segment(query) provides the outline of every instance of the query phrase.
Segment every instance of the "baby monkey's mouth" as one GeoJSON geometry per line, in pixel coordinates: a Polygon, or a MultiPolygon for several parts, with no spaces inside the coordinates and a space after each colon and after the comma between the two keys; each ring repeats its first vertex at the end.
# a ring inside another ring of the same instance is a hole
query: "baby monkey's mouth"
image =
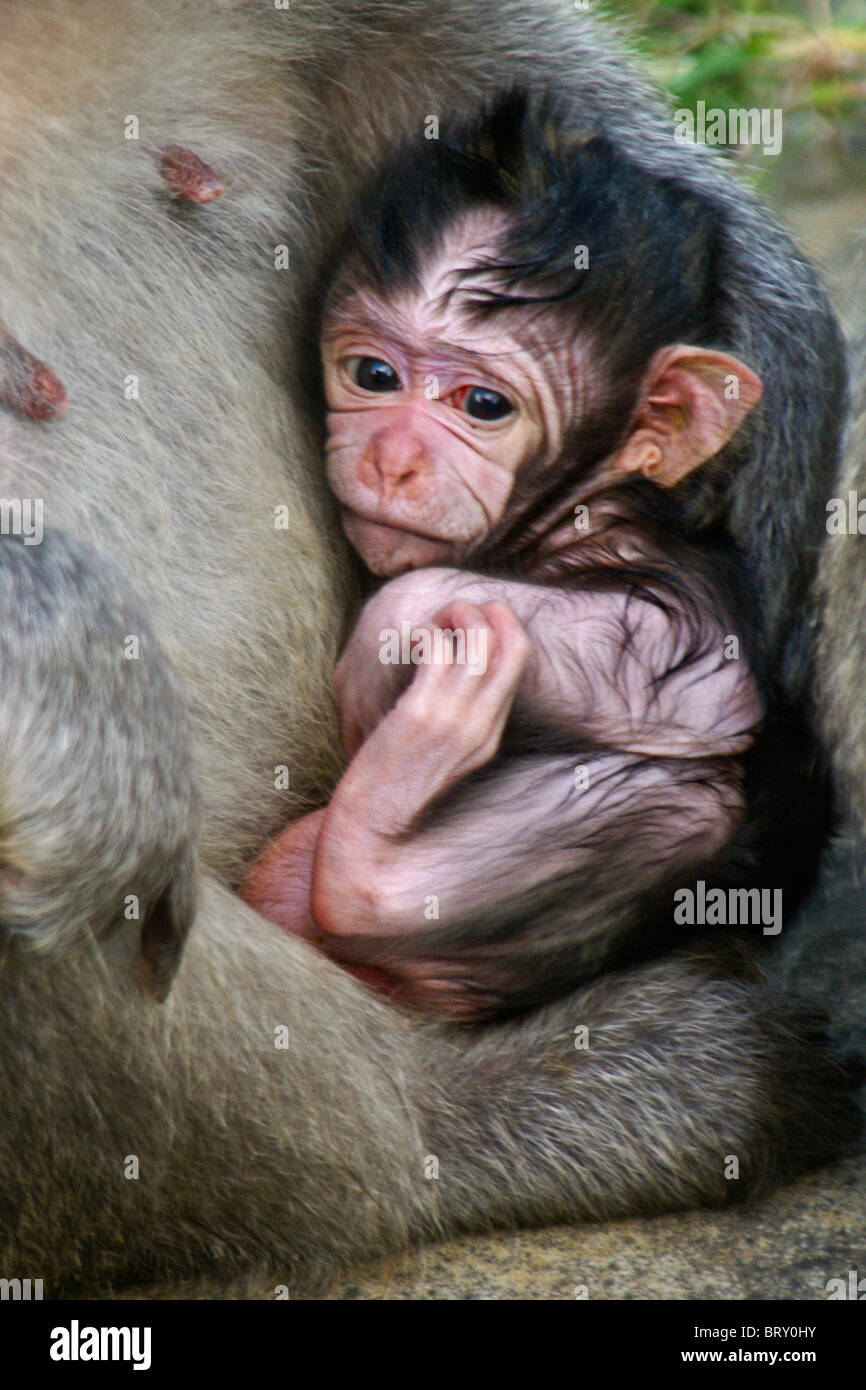
{"type": "Polygon", "coordinates": [[[443,538],[434,534],[406,525],[383,519],[379,516],[366,514],[344,505],[342,509],[344,521],[353,520],[382,530],[426,540],[440,542],[443,538]]]}
{"type": "Polygon", "coordinates": [[[391,523],[369,518],[343,505],[341,509],[342,526],[347,539],[360,554],[372,572],[383,577],[391,577],[405,570],[426,567],[453,561],[458,551],[457,543],[391,523]]]}
{"type": "Polygon", "coordinates": [[[341,507],[341,515],[344,528],[352,527],[376,530],[384,535],[389,533],[395,537],[406,537],[456,550],[472,543],[476,537],[467,538],[443,535],[407,524],[386,519],[379,515],[362,512],[343,503],[341,507]]]}

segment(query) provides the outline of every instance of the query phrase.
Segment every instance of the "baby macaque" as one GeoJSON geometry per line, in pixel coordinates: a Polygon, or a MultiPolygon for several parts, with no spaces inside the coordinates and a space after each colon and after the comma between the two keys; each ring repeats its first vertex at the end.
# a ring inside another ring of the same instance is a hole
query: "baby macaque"
{"type": "Polygon", "coordinates": [[[286,828],[255,865],[242,891],[247,901],[402,1000],[461,1019],[477,1019],[538,1004],[670,931],[674,886],[706,876],[725,859],[745,816],[743,761],[765,713],[746,640],[758,629],[744,562],[719,526],[692,535],[682,498],[694,469],[725,466],[722,450],[762,395],[758,377],[724,351],[713,292],[713,225],[685,191],[635,166],[601,133],[579,129],[550,102],[511,95],[472,126],[404,148],[361,200],[324,295],[322,325],[328,473],[346,534],[373,574],[387,580],[366,606],[336,669],[335,683],[349,765],[328,807],[286,828]]]}

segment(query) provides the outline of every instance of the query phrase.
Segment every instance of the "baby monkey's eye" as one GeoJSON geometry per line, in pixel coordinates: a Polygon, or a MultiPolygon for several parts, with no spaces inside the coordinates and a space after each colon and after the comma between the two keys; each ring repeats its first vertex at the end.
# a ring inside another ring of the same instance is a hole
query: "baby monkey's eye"
{"type": "Polygon", "coordinates": [[[374,392],[396,391],[400,389],[400,380],[394,368],[384,360],[371,357],[359,356],[346,359],[345,366],[352,380],[363,390],[374,392]]]}
{"type": "Polygon", "coordinates": [[[502,419],[513,412],[514,408],[509,400],[500,393],[486,387],[475,386],[466,388],[459,399],[460,408],[473,418],[484,421],[494,421],[502,419]]]}

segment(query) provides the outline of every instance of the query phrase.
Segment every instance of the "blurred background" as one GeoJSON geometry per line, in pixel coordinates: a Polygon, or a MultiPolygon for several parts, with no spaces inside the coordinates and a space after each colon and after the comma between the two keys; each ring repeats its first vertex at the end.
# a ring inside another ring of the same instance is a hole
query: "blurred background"
{"type": "Polygon", "coordinates": [[[630,27],[636,48],[649,73],[671,94],[671,109],[696,108],[700,100],[709,108],[780,108],[784,111],[782,152],[774,158],[751,146],[726,147],[726,157],[743,168],[811,256],[824,264],[843,317],[848,297],[842,283],[849,271],[857,226],[866,226],[866,0],[672,0],[607,0],[606,8],[630,27]]]}

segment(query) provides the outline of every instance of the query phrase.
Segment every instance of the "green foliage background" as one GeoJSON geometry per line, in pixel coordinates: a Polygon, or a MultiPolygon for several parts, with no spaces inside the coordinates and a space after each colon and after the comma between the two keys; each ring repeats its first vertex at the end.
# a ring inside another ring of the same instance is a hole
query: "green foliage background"
{"type": "MultiPolygon", "coordinates": [[[[796,164],[798,176],[818,191],[824,184],[866,175],[866,0],[687,0],[608,0],[607,9],[636,25],[636,42],[653,76],[673,94],[673,106],[694,106],[701,99],[710,107],[781,107],[785,114],[782,165],[796,164]]],[[[769,162],[749,150],[731,151],[729,156],[746,161],[760,175],[769,162]]]]}

